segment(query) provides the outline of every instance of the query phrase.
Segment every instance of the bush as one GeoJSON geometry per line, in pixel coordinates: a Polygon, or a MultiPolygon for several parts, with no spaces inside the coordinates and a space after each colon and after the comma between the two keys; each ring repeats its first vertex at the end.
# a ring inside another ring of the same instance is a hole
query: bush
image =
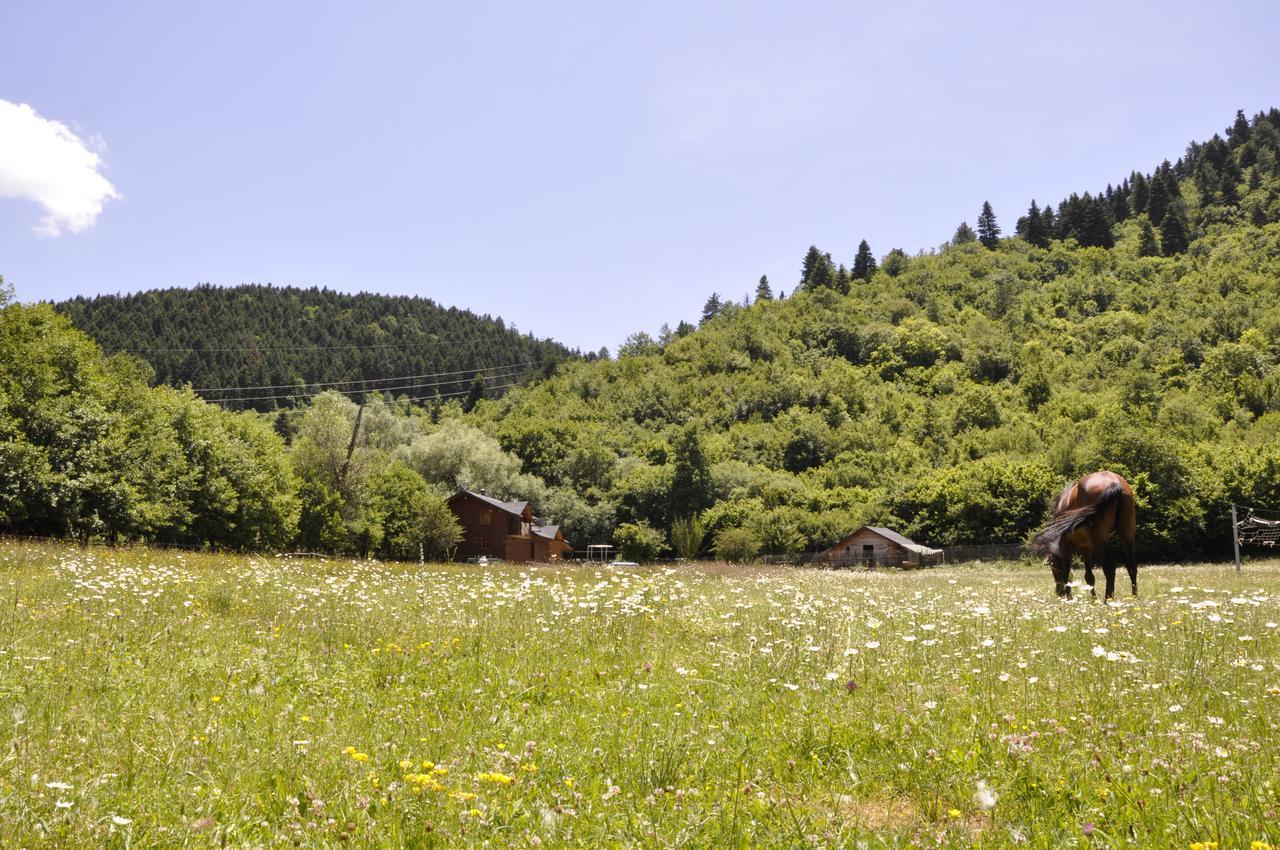
{"type": "Polygon", "coordinates": [[[614,534],[614,542],[622,559],[642,563],[654,560],[664,544],[662,534],[643,521],[619,525],[614,534]]]}
{"type": "Polygon", "coordinates": [[[717,533],[714,544],[714,548],[717,558],[734,563],[747,563],[754,559],[761,549],[762,542],[755,532],[746,528],[726,528],[717,533]]]}

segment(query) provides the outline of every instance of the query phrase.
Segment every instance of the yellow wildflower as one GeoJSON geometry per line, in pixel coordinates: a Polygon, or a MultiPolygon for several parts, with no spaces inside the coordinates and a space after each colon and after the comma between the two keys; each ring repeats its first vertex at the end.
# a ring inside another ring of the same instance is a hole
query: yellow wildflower
{"type": "Polygon", "coordinates": [[[514,777],[498,772],[491,773],[481,773],[477,775],[477,779],[482,782],[488,782],[505,785],[509,784],[513,781],[514,777]]]}
{"type": "Polygon", "coordinates": [[[948,816],[952,818],[957,818],[961,816],[961,811],[957,809],[953,808],[948,810],[948,816]]]}

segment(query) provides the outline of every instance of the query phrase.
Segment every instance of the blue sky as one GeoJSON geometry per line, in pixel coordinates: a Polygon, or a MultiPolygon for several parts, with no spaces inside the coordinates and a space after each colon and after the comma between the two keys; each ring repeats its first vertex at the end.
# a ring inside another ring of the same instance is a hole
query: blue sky
{"type": "Polygon", "coordinates": [[[989,199],[1007,232],[1033,196],[1044,203],[1149,169],[1229,125],[1235,114],[1280,106],[1280,7],[1273,3],[846,3],[137,3],[119,4],[8,0],[0,11],[0,103],[65,127],[89,153],[57,157],[39,134],[28,147],[1,144],[0,272],[26,301],[174,286],[260,282],[419,295],[512,321],[522,330],[591,350],[698,314],[709,293],[740,299],[767,273],[775,288],[792,289],[811,242],[848,264],[863,237],[880,257],[894,246],[913,252],[937,246],[989,199]],[[60,168],[74,173],[49,212],[60,168]]]}

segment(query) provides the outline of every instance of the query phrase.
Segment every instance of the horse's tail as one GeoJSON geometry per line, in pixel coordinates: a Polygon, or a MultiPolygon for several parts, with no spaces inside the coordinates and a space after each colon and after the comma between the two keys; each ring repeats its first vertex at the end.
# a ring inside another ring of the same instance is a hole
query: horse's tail
{"type": "Polygon", "coordinates": [[[1039,554],[1061,555],[1061,539],[1090,522],[1124,494],[1124,489],[1118,482],[1108,486],[1093,504],[1065,511],[1055,517],[1047,527],[1033,538],[1032,545],[1039,554]]]}

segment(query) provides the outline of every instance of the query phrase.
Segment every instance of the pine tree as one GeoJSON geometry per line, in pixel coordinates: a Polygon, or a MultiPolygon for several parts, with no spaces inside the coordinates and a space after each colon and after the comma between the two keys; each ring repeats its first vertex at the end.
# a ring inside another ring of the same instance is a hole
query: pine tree
{"type": "Polygon", "coordinates": [[[951,241],[953,245],[959,245],[971,243],[977,240],[977,236],[973,230],[967,222],[962,222],[957,228],[953,236],[951,241]]]}
{"type": "Polygon", "coordinates": [[[472,411],[485,394],[485,383],[483,377],[477,375],[472,382],[462,403],[463,411],[468,413],[472,411]]]}
{"type": "Polygon", "coordinates": [[[1152,222],[1163,222],[1171,200],[1167,188],[1166,183],[1158,172],[1153,177],[1149,184],[1148,198],[1145,210],[1152,222]]]}
{"type": "Polygon", "coordinates": [[[1042,225],[1042,229],[1045,235],[1045,240],[1052,240],[1056,231],[1057,224],[1052,206],[1047,204],[1041,213],[1042,225]]]}
{"type": "Polygon", "coordinates": [[[718,294],[713,292],[704,304],[700,324],[704,324],[713,319],[720,314],[723,309],[723,305],[718,294]]]}
{"type": "Polygon", "coordinates": [[[1021,225],[1019,234],[1031,245],[1046,249],[1049,245],[1049,236],[1045,229],[1045,225],[1041,211],[1033,198],[1025,218],[1019,220],[1021,225]]]}
{"type": "Polygon", "coordinates": [[[1149,186],[1147,178],[1140,172],[1135,172],[1132,176],[1132,194],[1130,206],[1133,214],[1139,214],[1147,211],[1149,196],[1149,186]]]}
{"type": "Polygon", "coordinates": [[[766,274],[760,277],[756,292],[756,301],[772,301],[774,297],[766,274]]]}
{"type": "Polygon", "coordinates": [[[870,280],[876,269],[876,261],[867,241],[863,239],[859,244],[852,271],[852,277],[856,280],[870,280]]]}
{"type": "Polygon", "coordinates": [[[1189,239],[1186,221],[1180,205],[1175,204],[1170,206],[1161,224],[1161,242],[1164,256],[1170,256],[1185,252],[1189,246],[1189,239]]]}
{"type": "Polygon", "coordinates": [[[810,283],[818,272],[818,270],[824,261],[822,252],[815,245],[811,245],[806,253],[802,263],[802,272],[800,283],[801,288],[811,288],[810,283]]]}
{"type": "Polygon", "coordinates": [[[1110,215],[1113,222],[1118,223],[1125,221],[1129,216],[1129,202],[1130,190],[1127,179],[1122,186],[1117,188],[1109,199],[1110,215]]]}
{"type": "Polygon", "coordinates": [[[1092,196],[1088,193],[1080,200],[1080,216],[1077,228],[1076,237],[1082,247],[1098,247],[1111,248],[1114,244],[1114,240],[1108,206],[1102,196],[1092,196]]]}
{"type": "Polygon", "coordinates": [[[1150,219],[1144,216],[1140,220],[1138,238],[1138,256],[1143,257],[1159,256],[1161,252],[1150,219]]]}
{"type": "Polygon", "coordinates": [[[989,250],[995,250],[998,246],[1001,231],[997,223],[995,215],[989,202],[984,201],[977,225],[977,237],[979,242],[989,250]]]}
{"type": "Polygon", "coordinates": [[[1236,116],[1234,124],[1227,132],[1231,148],[1235,148],[1243,145],[1249,141],[1250,135],[1250,125],[1242,110],[1238,110],[1236,116]]]}
{"type": "Polygon", "coordinates": [[[802,268],[801,288],[811,291],[822,288],[841,289],[840,280],[829,253],[820,252],[815,246],[811,246],[805,257],[802,268]]]}

